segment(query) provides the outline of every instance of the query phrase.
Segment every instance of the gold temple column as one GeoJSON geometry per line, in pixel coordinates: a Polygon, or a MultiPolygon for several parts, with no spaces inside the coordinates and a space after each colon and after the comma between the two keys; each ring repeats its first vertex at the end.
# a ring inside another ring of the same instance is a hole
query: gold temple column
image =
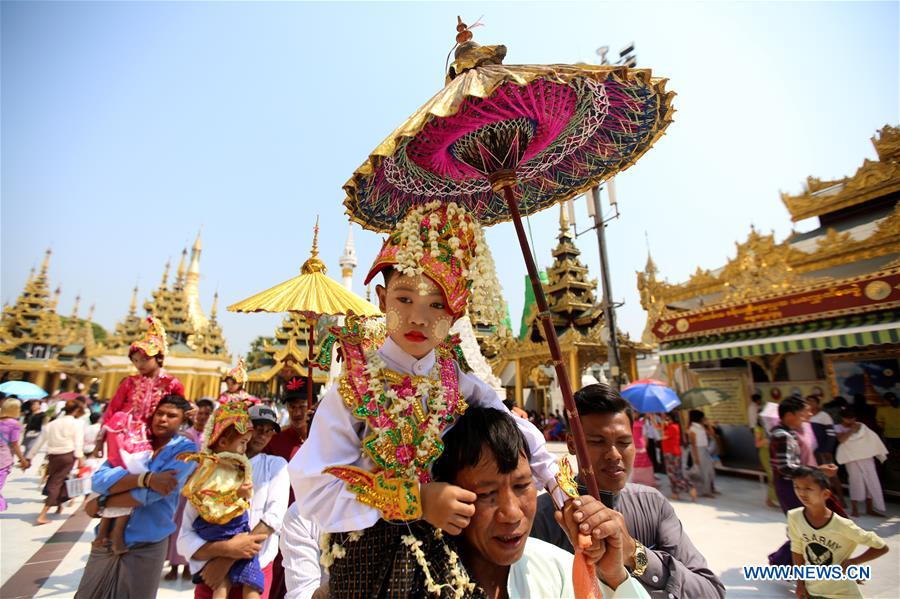
{"type": "Polygon", "coordinates": [[[568,367],[569,371],[569,377],[572,382],[573,388],[573,392],[581,388],[581,376],[577,354],[577,350],[573,349],[569,356],[569,363],[568,367]]]}
{"type": "Polygon", "coordinates": [[[49,393],[53,390],[48,390],[44,387],[47,381],[47,372],[41,370],[39,371],[35,371],[33,380],[31,380],[32,383],[42,388],[49,393]]]}
{"type": "Polygon", "coordinates": [[[524,409],[523,400],[522,375],[521,370],[521,362],[517,359],[515,362],[515,402],[518,407],[524,409]]]}

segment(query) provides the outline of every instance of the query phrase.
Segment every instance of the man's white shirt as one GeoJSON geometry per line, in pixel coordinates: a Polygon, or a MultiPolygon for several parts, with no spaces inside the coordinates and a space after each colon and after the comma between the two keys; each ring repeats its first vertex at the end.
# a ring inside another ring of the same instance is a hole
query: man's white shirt
{"type": "Polygon", "coordinates": [[[310,599],[319,586],[329,578],[320,563],[319,530],[315,523],[301,516],[299,512],[299,505],[296,501],[288,510],[279,543],[285,572],[286,599],[310,599]]]}
{"type": "MultiPolygon", "coordinates": [[[[509,599],[543,597],[551,597],[563,599],[575,599],[575,592],[572,579],[573,554],[556,546],[532,537],[526,539],[525,550],[522,557],[510,567],[507,585],[509,599]]],[[[649,594],[635,578],[629,577],[614,590],[600,582],[603,599],[638,599],[649,598],[649,594]]]]}
{"type": "MultiPolygon", "coordinates": [[[[253,495],[250,502],[249,517],[249,526],[251,530],[262,521],[274,531],[264,542],[258,555],[260,567],[264,568],[275,559],[279,548],[279,536],[288,506],[290,485],[286,461],[280,457],[260,453],[250,459],[252,471],[253,495]]],[[[178,553],[188,558],[191,571],[198,574],[206,564],[206,560],[196,560],[191,557],[207,543],[193,530],[193,522],[199,516],[196,508],[188,501],[185,508],[177,542],[178,553]]]]}

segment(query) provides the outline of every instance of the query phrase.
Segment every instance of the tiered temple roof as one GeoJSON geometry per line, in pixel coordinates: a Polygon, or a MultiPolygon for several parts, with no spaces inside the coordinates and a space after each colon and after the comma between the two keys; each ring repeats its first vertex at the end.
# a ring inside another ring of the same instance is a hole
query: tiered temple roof
{"type": "Polygon", "coordinates": [[[652,331],[653,325],[661,318],[718,305],[729,305],[768,295],[775,295],[825,283],[842,281],[900,267],[900,127],[886,126],[872,139],[879,161],[866,160],[853,176],[833,181],[823,181],[810,177],[804,193],[794,196],[782,193],[782,199],[794,221],[818,216],[819,226],[811,231],[791,234],[785,241],[777,242],[773,234],[764,234],[751,227],[747,240],[736,244],[736,256],[720,268],[711,270],[699,269],[684,283],[672,284],[658,278],[656,267],[650,262],[643,272],[636,274],[642,305],[649,315],[643,339],[650,344],[657,340],[652,331]]]}
{"type": "Polygon", "coordinates": [[[47,250],[40,270],[36,275],[33,269],[22,292],[13,306],[6,306],[0,319],[0,377],[4,380],[29,380],[50,392],[73,389],[76,384],[82,384],[86,389],[96,374],[95,365],[91,360],[91,354],[94,348],[94,336],[92,319],[93,305],[86,319],[79,319],[77,315],[80,298],[76,298],[71,318],[62,318],[56,311],[61,290],[58,286],[51,298],[49,290],[48,271],[51,251],[47,250]]]}
{"type": "Polygon", "coordinates": [[[35,275],[33,269],[22,292],[14,305],[5,307],[0,322],[0,353],[13,356],[19,359],[45,359],[55,358],[67,343],[71,332],[64,327],[60,317],[55,310],[59,295],[59,288],[51,299],[47,274],[52,251],[47,249],[39,274],[35,275]]]}
{"type": "MultiPolygon", "coordinates": [[[[183,250],[174,280],[169,281],[170,263],[166,263],[160,284],[143,304],[144,311],[157,317],[166,329],[169,352],[165,360],[165,368],[184,383],[186,395],[189,399],[218,395],[222,375],[229,365],[230,359],[221,326],[216,319],[218,295],[215,293],[210,318],[204,314],[200,303],[199,294],[201,241],[199,233],[188,258],[187,249],[183,250]]],[[[100,396],[110,397],[121,379],[134,371],[125,354],[131,343],[142,337],[146,329],[146,318],[138,314],[138,288],[134,288],[129,311],[104,344],[105,349],[98,357],[101,367],[100,396]]]]}
{"type": "MultiPolygon", "coordinates": [[[[594,290],[597,285],[597,280],[587,280],[588,269],[580,260],[580,250],[574,245],[574,235],[571,230],[564,205],[560,204],[560,227],[557,246],[552,250],[553,264],[546,270],[547,280],[544,288],[553,322],[558,335],[564,334],[567,329],[574,329],[583,334],[587,334],[589,330],[597,326],[603,320],[603,312],[595,297],[594,290]]],[[[531,304],[526,319],[528,329],[524,337],[538,343],[544,339],[543,331],[537,315],[537,304],[531,304]]]]}
{"type": "MultiPolygon", "coordinates": [[[[581,372],[591,364],[603,364],[607,358],[607,344],[601,337],[604,321],[602,307],[598,301],[595,292],[597,281],[588,278],[589,270],[580,260],[580,251],[575,244],[564,206],[560,205],[560,227],[557,246],[552,251],[553,263],[546,271],[540,273],[549,308],[570,377],[576,381],[580,381],[581,372]]],[[[527,386],[541,386],[540,382],[549,380],[542,368],[553,362],[545,339],[533,294],[526,281],[526,297],[519,338],[488,338],[482,345],[495,373],[502,377],[511,364],[515,367],[516,402],[521,405],[523,388],[527,386]]],[[[636,377],[635,357],[638,350],[649,349],[632,342],[626,335],[620,334],[620,347],[623,369],[632,379],[636,377]]]]}
{"type": "MultiPolygon", "coordinates": [[[[309,347],[309,323],[305,317],[297,313],[289,313],[283,318],[281,325],[274,331],[274,342],[265,341],[263,347],[266,357],[262,359],[262,364],[248,374],[250,393],[273,396],[280,393],[278,382],[297,376],[305,378],[307,374],[309,347]]],[[[329,318],[321,318],[317,320],[316,339],[322,339],[327,333],[327,328],[333,324],[329,318]]],[[[313,367],[313,378],[316,383],[326,383],[329,374],[313,367]]]]}
{"type": "MultiPolygon", "coordinates": [[[[214,301],[212,318],[207,318],[202,309],[199,298],[199,290],[201,241],[198,233],[188,261],[187,249],[183,250],[174,281],[169,282],[170,263],[166,263],[160,285],[143,305],[144,310],[160,319],[167,332],[170,352],[183,354],[194,353],[206,355],[227,356],[227,349],[220,325],[215,318],[217,295],[214,301]]],[[[124,320],[117,325],[115,333],[107,341],[106,346],[111,349],[119,349],[127,347],[142,334],[145,327],[143,320],[136,313],[136,288],[130,308],[124,320]]]]}
{"type": "Polygon", "coordinates": [[[133,290],[129,311],[124,320],[117,324],[114,333],[107,338],[105,345],[110,348],[115,348],[115,349],[127,347],[142,334],[146,324],[143,318],[137,314],[137,306],[138,288],[136,285],[133,290]]]}

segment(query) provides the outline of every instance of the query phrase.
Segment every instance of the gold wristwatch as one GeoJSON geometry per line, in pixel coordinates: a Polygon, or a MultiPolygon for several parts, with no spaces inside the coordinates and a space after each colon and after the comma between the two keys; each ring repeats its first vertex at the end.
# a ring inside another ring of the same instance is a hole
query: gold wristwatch
{"type": "Polygon", "coordinates": [[[648,566],[648,561],[646,549],[639,541],[635,539],[635,551],[633,555],[634,563],[634,568],[631,573],[635,577],[639,577],[643,575],[648,566]]]}

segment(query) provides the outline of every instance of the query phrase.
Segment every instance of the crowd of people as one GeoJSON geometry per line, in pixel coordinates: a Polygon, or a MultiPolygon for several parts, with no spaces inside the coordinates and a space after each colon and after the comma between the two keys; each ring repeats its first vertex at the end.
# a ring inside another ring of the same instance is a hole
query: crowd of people
{"type": "MultiPolygon", "coordinates": [[[[191,578],[196,598],[521,597],[724,598],[725,587],[695,545],[656,482],[653,468],[665,468],[673,498],[715,495],[716,431],[701,411],[690,411],[686,432],[675,415],[636,414],[616,390],[605,384],[586,385],[574,395],[601,500],[590,497],[582,480],[548,451],[546,441],[562,438],[574,454],[574,440],[561,413],[543,416],[508,408],[488,385],[462,367],[450,327],[468,308],[493,301],[478,275],[485,268],[482,232],[464,208],[435,202],[413,210],[385,242],[366,279],[383,278],[376,290],[386,326],[373,327],[352,315],[332,331],[342,360],[342,375],[309,412],[302,378],[286,384],[280,406],[248,395],[243,362],[225,375],[222,396],[189,402],[179,381],[163,369],[168,348],[162,324],[150,317],[146,334],[128,349],[136,373],[124,379],[111,401],[93,403],[81,397],[37,409],[20,424],[21,402],[7,397],[0,408],[0,491],[16,456],[24,470],[41,448],[47,454],[46,502],[35,524],[47,523],[49,509],[68,503],[67,483],[73,472],[90,475],[91,489],[83,509],[99,522],[75,599],[149,599],[156,596],[160,578],[191,578]]],[[[828,522],[848,559],[860,564],[886,551],[880,538],[832,516],[831,467],[803,468],[818,455],[827,460],[828,448],[800,441],[807,403],[787,399],[778,407],[781,424],[765,434],[775,494],[790,522],[789,559],[809,560],[797,508],[809,523],[828,522]],[[858,557],[850,557],[858,543],[872,548],[858,557]]],[[[873,440],[849,411],[833,436],[841,444],[833,455],[851,471],[851,498],[858,502],[871,493],[874,510],[881,508],[865,453],[873,440]]],[[[830,586],[799,586],[798,596],[832,596],[830,586]]]]}

